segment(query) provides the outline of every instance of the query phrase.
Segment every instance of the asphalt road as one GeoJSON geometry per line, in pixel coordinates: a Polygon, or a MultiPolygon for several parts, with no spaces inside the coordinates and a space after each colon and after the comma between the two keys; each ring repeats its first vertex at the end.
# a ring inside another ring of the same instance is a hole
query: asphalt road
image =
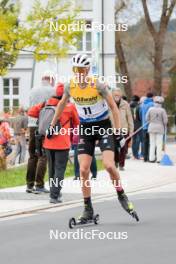
{"type": "Polygon", "coordinates": [[[61,263],[65,264],[69,263],[97,263],[106,264],[108,263],[129,264],[133,263],[138,264],[158,264],[175,263],[176,255],[176,196],[175,192],[161,193],[153,193],[136,195],[131,196],[131,200],[133,200],[141,220],[138,223],[121,209],[116,200],[106,200],[95,204],[95,211],[100,214],[101,222],[99,225],[94,225],[74,230],[73,232],[83,237],[88,231],[90,236],[93,232],[100,235],[101,239],[96,234],[95,239],[62,239],[56,239],[56,235],[62,232],[62,237],[68,236],[68,232],[73,231],[68,228],[68,219],[73,216],[78,215],[82,209],[79,207],[52,212],[41,212],[35,215],[28,216],[0,221],[0,263],[5,264],[38,264],[61,263]],[[116,239],[101,238],[107,236],[108,232],[117,232],[113,234],[116,239]],[[56,234],[50,240],[50,234],[56,234]]]}

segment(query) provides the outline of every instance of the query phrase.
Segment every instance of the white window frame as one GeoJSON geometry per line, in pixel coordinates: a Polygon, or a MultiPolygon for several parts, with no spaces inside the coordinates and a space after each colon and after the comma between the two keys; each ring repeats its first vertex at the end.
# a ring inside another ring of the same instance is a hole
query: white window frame
{"type": "Polygon", "coordinates": [[[9,78],[3,78],[3,80],[6,79],[10,80],[9,81],[9,94],[5,95],[4,92],[4,80],[3,83],[3,111],[5,108],[4,103],[4,99],[9,99],[9,110],[13,110],[13,109],[17,107],[15,106],[14,108],[13,101],[15,99],[17,99],[19,102],[20,96],[20,78],[16,77],[11,77],[9,78]],[[16,95],[13,94],[13,79],[18,79],[18,94],[16,95]]]}
{"type": "Polygon", "coordinates": [[[73,46],[69,53],[72,54],[76,52],[82,52],[90,54],[92,53],[92,48],[89,50],[86,49],[86,34],[87,32],[91,32],[91,47],[93,47],[93,32],[91,28],[91,27],[87,29],[85,29],[87,30],[83,32],[81,38],[82,38],[83,48],[81,49],[76,48],[78,47],[73,46]]]}

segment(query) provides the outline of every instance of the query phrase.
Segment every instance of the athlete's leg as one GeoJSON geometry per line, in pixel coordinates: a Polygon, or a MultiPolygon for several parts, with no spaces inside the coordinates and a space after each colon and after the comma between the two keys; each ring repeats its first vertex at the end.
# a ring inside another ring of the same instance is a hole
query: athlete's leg
{"type": "Polygon", "coordinates": [[[86,221],[93,218],[93,209],[91,199],[91,188],[89,178],[90,168],[92,161],[92,157],[94,153],[95,144],[95,140],[94,139],[90,140],[88,139],[82,138],[79,143],[78,146],[78,151],[79,155],[78,156],[80,168],[80,178],[82,187],[82,191],[84,200],[84,210],[80,218],[81,221],[86,221]]]}
{"type": "Polygon", "coordinates": [[[114,158],[114,152],[110,150],[105,150],[102,152],[102,156],[103,164],[106,170],[107,170],[114,185],[118,190],[118,186],[120,191],[121,188],[120,179],[120,177],[119,173],[115,165],[114,158]]]}
{"type": "Polygon", "coordinates": [[[114,158],[115,154],[114,149],[115,151],[114,142],[114,138],[112,135],[108,135],[104,134],[99,140],[99,144],[102,154],[102,158],[105,169],[107,170],[115,187],[118,193],[119,192],[123,191],[123,190],[120,183],[120,176],[115,164],[114,158]]]}
{"type": "Polygon", "coordinates": [[[78,156],[80,168],[80,177],[82,189],[83,197],[86,198],[91,196],[91,189],[90,185],[89,180],[90,167],[92,162],[92,156],[91,156],[87,154],[81,154],[78,156]]]}
{"type": "Polygon", "coordinates": [[[133,212],[133,204],[129,201],[127,196],[125,193],[123,188],[121,184],[120,177],[118,170],[116,168],[114,160],[114,153],[113,151],[105,150],[102,154],[103,159],[103,163],[105,167],[106,170],[108,171],[112,181],[117,193],[118,197],[118,199],[122,207],[129,213],[133,212]]]}

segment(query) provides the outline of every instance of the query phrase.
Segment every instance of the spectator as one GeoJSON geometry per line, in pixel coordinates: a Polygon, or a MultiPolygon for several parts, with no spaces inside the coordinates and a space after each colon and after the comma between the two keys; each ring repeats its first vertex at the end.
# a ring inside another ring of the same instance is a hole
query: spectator
{"type": "MultiPolygon", "coordinates": [[[[48,161],[49,172],[50,192],[50,203],[57,203],[62,202],[61,195],[60,190],[61,192],[61,181],[63,181],[67,163],[68,159],[69,151],[71,142],[69,133],[64,133],[60,134],[54,135],[49,139],[45,137],[43,145],[45,149],[48,161]]],[[[63,112],[59,121],[62,127],[66,130],[71,127],[71,122],[74,128],[79,125],[79,119],[76,108],[73,103],[68,103],[63,112]]],[[[57,98],[51,98],[47,101],[46,105],[57,106],[57,105],[63,94],[64,89],[62,84],[57,87],[57,98]]],[[[37,118],[44,104],[41,103],[29,109],[28,113],[29,115],[37,118]]]]}
{"type": "MultiPolygon", "coordinates": [[[[134,129],[133,119],[132,116],[130,108],[129,103],[123,99],[122,98],[122,92],[120,88],[117,88],[113,90],[113,96],[119,109],[120,113],[121,127],[127,129],[127,133],[126,138],[132,134],[134,129]]],[[[119,168],[120,170],[124,170],[126,154],[127,154],[129,141],[127,141],[124,147],[120,149],[120,153],[116,151],[115,155],[115,159],[116,163],[119,163],[119,168]]]]}
{"type": "MultiPolygon", "coordinates": [[[[77,135],[73,135],[72,142],[72,147],[74,151],[74,171],[75,175],[74,180],[80,179],[80,172],[78,158],[78,154],[77,147],[78,149],[79,136],[77,135]]],[[[95,155],[93,155],[92,161],[91,165],[90,170],[92,174],[92,179],[96,179],[97,175],[97,167],[95,155]]]]}
{"type": "Polygon", "coordinates": [[[143,139],[144,155],[144,162],[150,161],[149,160],[149,139],[148,126],[146,118],[146,115],[149,109],[154,105],[153,100],[153,95],[152,93],[148,93],[146,98],[141,105],[140,109],[142,121],[143,131],[143,139]]]}
{"type": "Polygon", "coordinates": [[[165,109],[162,108],[162,104],[164,101],[163,97],[159,96],[155,96],[157,97],[154,97],[154,106],[150,108],[148,112],[147,111],[146,119],[149,123],[148,129],[150,141],[149,161],[151,162],[155,162],[156,160],[159,164],[160,163],[162,156],[162,149],[163,137],[166,131],[166,127],[168,122],[167,114],[165,110],[165,109]]]}
{"type": "MultiPolygon", "coordinates": [[[[32,192],[36,193],[49,192],[44,186],[44,177],[46,172],[47,164],[47,159],[45,154],[41,155],[40,156],[36,154],[35,147],[35,134],[37,130],[37,118],[28,117],[29,137],[29,157],[27,167],[26,179],[27,185],[26,192],[30,193],[32,192]]],[[[37,104],[47,101],[51,96],[55,95],[56,92],[54,86],[54,77],[46,74],[42,77],[42,83],[41,87],[35,87],[31,90],[30,97],[30,107],[31,107],[37,104]]]]}
{"type": "Polygon", "coordinates": [[[9,124],[2,119],[0,121],[0,170],[5,170],[6,168],[6,159],[5,148],[11,137],[10,133],[9,124]]]}
{"type": "Polygon", "coordinates": [[[13,156],[13,157],[10,163],[12,164],[10,165],[15,165],[16,161],[16,160],[19,156],[18,164],[23,163],[25,162],[26,150],[26,139],[25,135],[27,130],[28,124],[28,119],[26,115],[25,114],[25,110],[21,107],[20,109],[19,107],[18,113],[16,117],[9,118],[8,120],[12,129],[13,129],[14,133],[15,150],[13,156]]]}
{"type": "MultiPolygon", "coordinates": [[[[142,123],[140,115],[140,97],[136,95],[135,94],[132,98],[130,105],[133,118],[134,124],[134,132],[141,128],[142,124],[142,123]]],[[[142,137],[142,128],[140,131],[133,136],[132,143],[132,148],[133,156],[135,159],[139,159],[140,157],[139,151],[141,145],[141,153],[143,157],[142,137]]]]}

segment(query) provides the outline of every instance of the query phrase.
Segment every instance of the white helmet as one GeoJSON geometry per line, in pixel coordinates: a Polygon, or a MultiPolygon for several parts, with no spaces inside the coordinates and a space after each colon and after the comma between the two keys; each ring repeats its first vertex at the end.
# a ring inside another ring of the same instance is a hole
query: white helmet
{"type": "Polygon", "coordinates": [[[89,57],[85,54],[75,54],[77,55],[73,56],[72,61],[72,66],[75,67],[73,66],[78,67],[89,67],[90,65],[90,58],[87,58],[89,57]]]}

